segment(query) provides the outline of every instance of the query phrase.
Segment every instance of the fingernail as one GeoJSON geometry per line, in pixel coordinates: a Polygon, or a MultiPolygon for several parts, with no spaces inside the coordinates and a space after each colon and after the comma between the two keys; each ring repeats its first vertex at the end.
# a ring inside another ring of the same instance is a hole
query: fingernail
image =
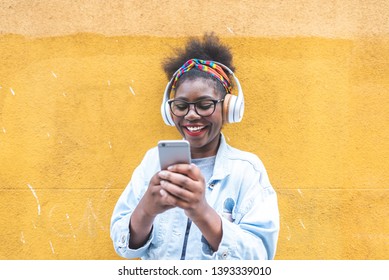
{"type": "Polygon", "coordinates": [[[159,171],[159,176],[162,177],[166,177],[167,173],[165,171],[161,171],[160,173],[159,171]]]}
{"type": "Polygon", "coordinates": [[[162,189],[159,191],[161,196],[163,197],[167,195],[166,191],[162,189]]]}
{"type": "Polygon", "coordinates": [[[166,169],[171,170],[173,169],[173,166],[170,166],[166,169]]]}

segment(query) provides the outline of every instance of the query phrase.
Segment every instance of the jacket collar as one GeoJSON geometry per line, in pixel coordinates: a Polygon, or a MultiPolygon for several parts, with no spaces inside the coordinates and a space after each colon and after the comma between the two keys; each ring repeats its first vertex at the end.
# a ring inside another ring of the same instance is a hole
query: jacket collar
{"type": "Polygon", "coordinates": [[[230,164],[228,160],[230,147],[226,142],[224,135],[221,132],[220,143],[216,157],[215,164],[212,177],[211,176],[211,181],[220,180],[224,179],[226,177],[230,174],[230,164]]]}

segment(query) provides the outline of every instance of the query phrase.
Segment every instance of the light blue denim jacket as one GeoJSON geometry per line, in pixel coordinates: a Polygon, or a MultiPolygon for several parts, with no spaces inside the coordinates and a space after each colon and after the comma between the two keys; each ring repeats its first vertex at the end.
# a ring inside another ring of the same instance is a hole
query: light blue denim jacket
{"type": "Polygon", "coordinates": [[[156,147],[148,151],[141,163],[135,170],[129,184],[120,197],[114,209],[111,221],[111,235],[116,253],[125,258],[160,259],[164,260],[173,259],[180,259],[182,252],[186,249],[185,259],[241,259],[245,260],[254,259],[273,259],[275,255],[279,231],[279,214],[276,194],[270,183],[265,169],[262,163],[256,155],[236,149],[228,145],[222,135],[213,174],[206,187],[206,197],[208,204],[212,206],[220,216],[222,221],[222,240],[216,253],[212,250],[194,222],[187,233],[187,218],[183,210],[179,208],[173,208],[159,215],[155,218],[151,234],[145,245],[138,249],[129,249],[129,222],[135,208],[148,187],[151,177],[160,170],[158,151],[156,147]],[[184,240],[187,245],[184,250],[184,240]]]}

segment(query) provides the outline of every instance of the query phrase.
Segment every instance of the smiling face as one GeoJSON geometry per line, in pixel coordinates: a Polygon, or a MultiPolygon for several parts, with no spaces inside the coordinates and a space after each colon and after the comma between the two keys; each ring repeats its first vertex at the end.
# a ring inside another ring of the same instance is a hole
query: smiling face
{"type": "MultiPolygon", "coordinates": [[[[216,155],[219,144],[221,128],[222,128],[222,102],[216,104],[215,110],[213,114],[207,117],[199,116],[195,111],[192,104],[187,115],[183,117],[178,117],[173,115],[173,120],[178,130],[183,137],[190,142],[192,158],[202,158],[216,155]]],[[[183,100],[189,102],[195,102],[199,100],[208,99],[218,100],[218,99],[222,98],[220,93],[215,90],[214,81],[202,78],[185,80],[176,90],[174,99],[179,100],[183,100]]]]}

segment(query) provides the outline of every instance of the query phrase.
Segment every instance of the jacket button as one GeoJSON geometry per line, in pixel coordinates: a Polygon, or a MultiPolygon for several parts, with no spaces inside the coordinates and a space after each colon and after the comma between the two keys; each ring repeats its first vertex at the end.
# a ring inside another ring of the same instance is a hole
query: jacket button
{"type": "Polygon", "coordinates": [[[222,254],[222,258],[225,259],[227,258],[228,254],[227,250],[226,252],[223,252],[222,254]]]}

